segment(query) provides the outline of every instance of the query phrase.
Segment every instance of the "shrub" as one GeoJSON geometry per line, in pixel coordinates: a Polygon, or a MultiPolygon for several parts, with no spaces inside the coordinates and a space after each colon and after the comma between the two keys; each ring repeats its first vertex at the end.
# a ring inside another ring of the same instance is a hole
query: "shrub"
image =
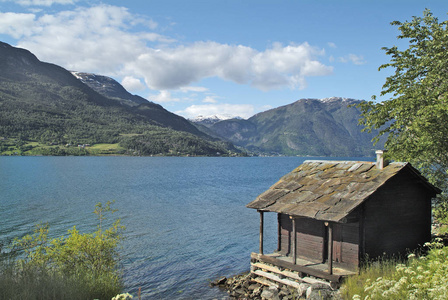
{"type": "Polygon", "coordinates": [[[96,231],[92,233],[81,233],[74,227],[68,231],[68,235],[50,240],[48,236],[49,228],[47,224],[41,224],[37,225],[32,235],[27,235],[19,239],[14,240],[8,253],[1,256],[0,267],[0,299],[110,299],[122,291],[121,275],[118,267],[119,259],[117,248],[122,237],[121,233],[124,228],[118,219],[107,229],[103,230],[102,226],[107,214],[115,212],[111,207],[110,201],[104,206],[98,203],[94,212],[97,214],[99,223],[96,231]]]}

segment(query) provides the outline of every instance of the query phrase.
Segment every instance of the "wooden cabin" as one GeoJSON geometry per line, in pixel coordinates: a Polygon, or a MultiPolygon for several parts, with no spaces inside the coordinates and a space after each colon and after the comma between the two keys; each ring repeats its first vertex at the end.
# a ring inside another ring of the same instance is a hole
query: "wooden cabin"
{"type": "Polygon", "coordinates": [[[378,158],[376,162],[338,161],[306,161],[290,173],[285,175],[275,184],[246,206],[260,212],[260,253],[252,253],[252,266],[268,263],[280,271],[284,269],[297,271],[301,276],[307,274],[334,282],[339,282],[341,277],[355,274],[365,258],[374,258],[386,255],[403,254],[420,246],[431,239],[431,200],[441,191],[432,185],[413,167],[408,163],[395,162],[388,164],[382,160],[382,151],[377,151],[378,158]],[[273,212],[278,214],[278,246],[275,252],[266,256],[263,252],[263,212],[273,212]]]}

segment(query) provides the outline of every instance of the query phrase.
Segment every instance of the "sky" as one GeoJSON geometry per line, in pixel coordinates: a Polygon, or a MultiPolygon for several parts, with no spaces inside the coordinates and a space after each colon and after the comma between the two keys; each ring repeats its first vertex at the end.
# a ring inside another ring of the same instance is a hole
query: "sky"
{"type": "Polygon", "coordinates": [[[407,42],[396,38],[400,31],[389,22],[412,20],[412,16],[422,16],[426,7],[441,21],[447,20],[448,0],[213,0],[85,0],[0,0],[0,41],[31,51],[42,61],[57,64],[71,71],[89,72],[112,77],[119,82],[130,92],[161,105],[170,111],[188,118],[216,115],[248,118],[257,113],[292,103],[303,98],[322,98],[337,97],[370,100],[372,95],[379,95],[385,80],[393,71],[389,69],[378,70],[379,66],[390,61],[382,47],[407,48],[407,42]]]}

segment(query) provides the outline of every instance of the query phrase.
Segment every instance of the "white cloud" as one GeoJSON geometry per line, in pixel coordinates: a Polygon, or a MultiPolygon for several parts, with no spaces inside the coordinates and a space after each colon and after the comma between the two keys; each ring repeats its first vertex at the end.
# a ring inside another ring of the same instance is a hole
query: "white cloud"
{"type": "Polygon", "coordinates": [[[218,102],[217,100],[210,96],[205,97],[202,101],[204,103],[212,103],[214,104],[218,102]]]}
{"type": "Polygon", "coordinates": [[[20,38],[24,36],[28,36],[32,35],[35,30],[33,26],[35,22],[35,14],[16,13],[12,13],[8,12],[6,13],[0,13],[0,33],[6,34],[11,36],[16,39],[20,38]],[[20,24],[20,26],[17,25],[20,24]]]}
{"type": "Polygon", "coordinates": [[[0,34],[8,34],[19,39],[18,46],[32,51],[39,59],[60,65],[68,69],[102,74],[112,76],[142,78],[147,86],[154,90],[195,89],[190,85],[205,78],[214,77],[240,84],[247,84],[264,91],[288,87],[302,89],[306,87],[306,78],[310,76],[325,76],[332,73],[333,68],[324,64],[317,59],[326,52],[307,43],[284,45],[274,43],[271,48],[261,51],[242,45],[231,45],[214,42],[197,42],[186,45],[173,45],[174,40],[170,38],[151,31],[158,26],[155,22],[130,13],[126,8],[107,5],[99,5],[92,7],[79,7],[73,10],[41,15],[5,13],[0,15],[0,34]],[[137,26],[145,26],[145,31],[135,32],[137,26]]]}
{"type": "Polygon", "coordinates": [[[336,44],[332,42],[329,42],[327,43],[330,48],[337,48],[336,44]]]}
{"type": "Polygon", "coordinates": [[[362,65],[366,63],[363,56],[359,56],[354,54],[349,54],[349,55],[342,57],[339,58],[339,61],[343,63],[347,63],[350,62],[356,65],[362,65]]]}
{"type": "Polygon", "coordinates": [[[178,102],[182,100],[181,99],[172,97],[171,93],[169,91],[165,90],[161,90],[159,94],[157,95],[151,95],[147,98],[150,100],[157,103],[178,102]]]}
{"type": "Polygon", "coordinates": [[[188,86],[184,87],[180,87],[180,89],[181,91],[186,93],[187,92],[207,92],[209,89],[205,87],[193,86],[188,86]]]}
{"type": "Polygon", "coordinates": [[[327,66],[315,59],[316,56],[325,55],[323,51],[311,46],[307,43],[296,45],[283,46],[276,44],[271,48],[261,52],[246,46],[221,44],[214,42],[197,42],[191,45],[154,50],[149,49],[134,61],[126,65],[127,72],[135,72],[140,76],[144,77],[147,85],[153,89],[175,89],[209,77],[217,77],[240,84],[249,84],[261,90],[268,90],[286,87],[295,88],[302,88],[306,85],[305,78],[309,76],[324,76],[332,73],[332,67],[327,66]]]}
{"type": "Polygon", "coordinates": [[[254,113],[254,106],[247,104],[209,104],[205,105],[192,105],[181,111],[174,112],[187,118],[194,118],[200,115],[203,116],[212,116],[216,115],[221,116],[229,116],[247,118],[251,117],[254,113]]]}
{"type": "Polygon", "coordinates": [[[73,4],[79,0],[3,0],[0,2],[14,2],[17,4],[24,6],[50,6],[54,4],[73,4]]]}
{"type": "Polygon", "coordinates": [[[100,5],[92,7],[80,7],[70,11],[64,11],[54,14],[35,15],[31,14],[0,13],[0,33],[9,34],[18,39],[18,46],[32,51],[39,59],[60,65],[68,69],[99,73],[106,75],[121,75],[139,77],[132,74],[122,74],[123,65],[133,60],[147,49],[147,42],[159,42],[166,43],[173,40],[156,33],[147,31],[135,32],[129,31],[137,25],[144,26],[148,29],[156,27],[156,23],[132,14],[125,8],[107,5],[100,5]],[[22,20],[27,22],[18,22],[22,20]]]}
{"type": "Polygon", "coordinates": [[[122,81],[121,83],[126,90],[131,91],[140,91],[145,89],[145,85],[137,78],[135,78],[131,76],[125,76],[122,81]]]}

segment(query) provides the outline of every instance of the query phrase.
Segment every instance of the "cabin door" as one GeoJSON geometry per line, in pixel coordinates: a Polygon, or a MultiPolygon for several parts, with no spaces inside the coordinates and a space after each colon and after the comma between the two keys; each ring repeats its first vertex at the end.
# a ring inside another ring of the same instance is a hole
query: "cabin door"
{"type": "Polygon", "coordinates": [[[333,261],[338,262],[342,262],[342,228],[343,228],[341,224],[333,223],[333,261]]]}

